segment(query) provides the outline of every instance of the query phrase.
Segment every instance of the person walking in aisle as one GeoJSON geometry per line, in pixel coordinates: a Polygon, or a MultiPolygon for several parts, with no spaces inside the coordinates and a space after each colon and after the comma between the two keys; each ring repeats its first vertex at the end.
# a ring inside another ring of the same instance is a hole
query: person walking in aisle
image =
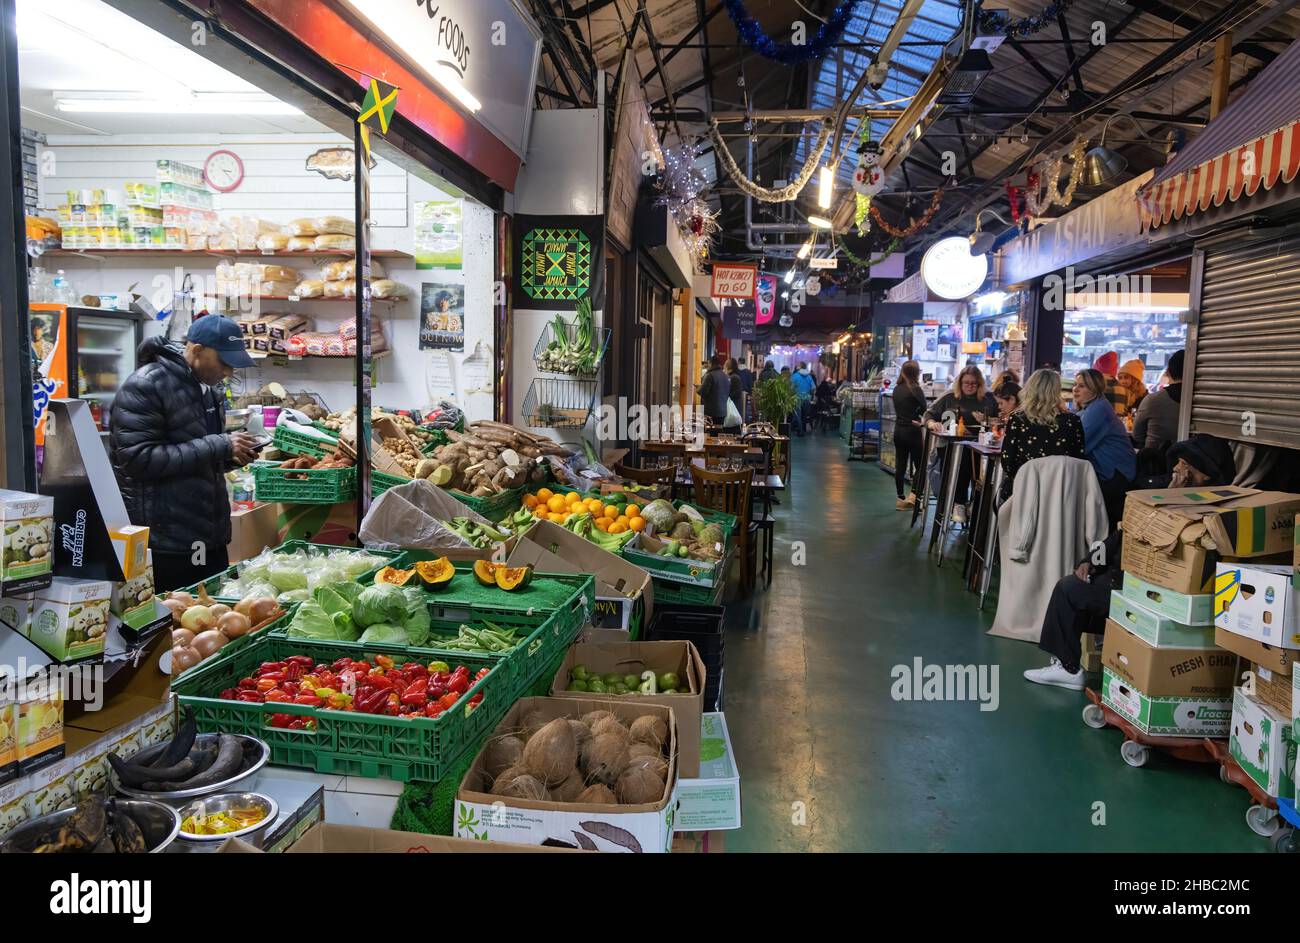
{"type": "MultiPolygon", "coordinates": [[[[960,419],[969,434],[973,434],[998,412],[998,406],[992,394],[987,391],[983,374],[976,365],[967,365],[958,374],[951,389],[936,401],[925,414],[928,428],[934,433],[942,433],[946,421],[960,419]]],[[[953,517],[955,523],[964,524],[967,520],[966,505],[969,499],[969,488],[973,475],[971,463],[963,461],[958,469],[953,517]]]]}
{"type": "Polygon", "coordinates": [[[800,362],[799,367],[792,377],[792,384],[799,401],[797,409],[799,434],[803,434],[807,427],[811,412],[811,405],[816,387],[816,381],[812,375],[807,362],[800,362]]]}
{"type": "Polygon", "coordinates": [[[713,356],[709,368],[697,389],[707,423],[711,426],[722,427],[726,419],[727,407],[731,391],[731,380],[723,369],[727,359],[726,354],[718,353],[713,356]]]}
{"type": "Polygon", "coordinates": [[[246,431],[224,432],[225,405],[219,388],[236,370],[253,366],[237,322],[223,316],[207,315],[194,320],[183,347],[156,336],[145,340],[138,349],[138,368],[126,379],[114,400],[110,416],[110,457],[131,523],[149,527],[155,584],[160,592],[183,588],[229,568],[227,546],[231,537],[231,512],[224,474],[254,461],[256,439],[246,431]]]}
{"type": "Polygon", "coordinates": [[[1127,430],[1106,396],[1106,380],[1100,372],[1093,368],[1077,373],[1072,391],[1074,403],[1082,421],[1085,440],[1085,457],[1093,464],[1107,507],[1107,513],[1112,529],[1117,525],[1122,515],[1124,496],[1131,487],[1136,475],[1136,454],[1129,439],[1127,430]]]}
{"type": "Polygon", "coordinates": [[[1042,369],[1032,374],[1021,392],[1020,405],[1008,418],[1002,445],[1001,464],[1003,478],[998,503],[1005,503],[1012,495],[1016,473],[1028,462],[1043,457],[1058,455],[1084,459],[1084,432],[1080,417],[1062,410],[1060,374],[1052,370],[1042,369]]]}
{"type": "Polygon", "coordinates": [[[917,500],[923,473],[921,465],[923,456],[923,418],[926,408],[926,398],[920,383],[920,367],[918,361],[910,360],[902,365],[898,382],[892,393],[895,416],[894,442],[895,448],[895,479],[897,496],[896,510],[910,510],[917,500]],[[910,472],[911,478],[911,492],[905,496],[905,481],[910,472]]]}
{"type": "Polygon", "coordinates": [[[725,365],[729,386],[729,400],[735,406],[736,416],[742,421],[724,426],[724,433],[739,435],[744,419],[745,412],[744,405],[744,384],[738,370],[738,365],[735,358],[728,358],[725,365]]]}
{"type": "MultiPolygon", "coordinates": [[[[1111,592],[1122,586],[1122,531],[1115,529],[1097,553],[1079,562],[1074,572],[1060,579],[1052,592],[1041,630],[1039,647],[1051,656],[1048,666],[1024,671],[1024,677],[1030,682],[1080,690],[1086,681],[1081,666],[1081,637],[1086,632],[1099,630],[1109,612],[1111,592]]],[[[1226,441],[1207,435],[1198,435],[1172,446],[1168,454],[1174,469],[1172,488],[1217,486],[1229,484],[1235,476],[1235,463],[1231,448],[1226,441]]]]}
{"type": "Polygon", "coordinates": [[[757,382],[764,382],[768,380],[773,379],[779,376],[771,360],[766,360],[764,365],[757,378],[757,382]]]}

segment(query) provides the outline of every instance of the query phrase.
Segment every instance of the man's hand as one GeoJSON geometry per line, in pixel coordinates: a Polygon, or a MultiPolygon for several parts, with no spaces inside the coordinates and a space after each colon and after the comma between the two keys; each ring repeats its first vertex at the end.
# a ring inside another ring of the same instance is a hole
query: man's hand
{"type": "Polygon", "coordinates": [[[257,441],[255,437],[245,431],[238,431],[228,434],[231,442],[233,459],[240,467],[249,464],[256,458],[256,453],[253,448],[257,441]]]}
{"type": "Polygon", "coordinates": [[[1076,577],[1084,582],[1090,582],[1091,578],[1091,571],[1092,567],[1090,562],[1085,561],[1079,564],[1075,571],[1076,577]]]}

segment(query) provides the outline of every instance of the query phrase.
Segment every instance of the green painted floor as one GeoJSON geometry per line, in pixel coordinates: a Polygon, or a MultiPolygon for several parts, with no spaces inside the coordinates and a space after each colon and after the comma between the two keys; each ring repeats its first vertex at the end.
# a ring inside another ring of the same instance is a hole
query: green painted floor
{"type": "Polygon", "coordinates": [[[1186,764],[1155,754],[1144,769],[1130,768],[1120,757],[1121,732],[1091,730],[1081,723],[1082,694],[1026,683],[1020,673],[1047,660],[1035,646],[987,636],[994,609],[979,613],[960,576],[960,561],[937,569],[905,513],[894,510],[893,481],[877,465],[846,461],[845,441],[828,434],[795,442],[793,480],[778,510],[775,577],[770,588],[745,601],[729,590],[724,705],[741,775],[744,825],[724,836],[727,851],[1268,851],[1268,842],[1249,831],[1244,820],[1249,800],[1243,789],[1219,782],[1216,766],[1186,764]],[[998,666],[999,708],[982,713],[976,702],[892,700],[891,669],[919,657],[928,663],[998,666]],[[806,549],[805,565],[792,565],[798,542],[806,549]]]}

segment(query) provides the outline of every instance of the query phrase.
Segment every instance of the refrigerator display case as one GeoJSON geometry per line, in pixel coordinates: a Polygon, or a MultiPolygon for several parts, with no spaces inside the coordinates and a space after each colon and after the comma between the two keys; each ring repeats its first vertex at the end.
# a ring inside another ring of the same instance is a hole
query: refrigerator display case
{"type": "Polygon", "coordinates": [[[1178,310],[1150,311],[1102,311],[1082,309],[1066,309],[1064,317],[1061,366],[1063,378],[1071,380],[1078,371],[1091,367],[1099,356],[1109,351],[1116,351],[1120,364],[1135,358],[1144,361],[1144,384],[1151,390],[1157,385],[1171,355],[1186,346],[1187,327],[1178,310]]]}
{"type": "Polygon", "coordinates": [[[37,447],[43,447],[49,400],[61,398],[77,398],[87,402],[102,436],[106,437],[113,400],[125,379],[136,369],[136,354],[142,339],[143,321],[130,312],[57,304],[31,304],[29,311],[29,329],[33,374],[33,396],[37,447]]]}

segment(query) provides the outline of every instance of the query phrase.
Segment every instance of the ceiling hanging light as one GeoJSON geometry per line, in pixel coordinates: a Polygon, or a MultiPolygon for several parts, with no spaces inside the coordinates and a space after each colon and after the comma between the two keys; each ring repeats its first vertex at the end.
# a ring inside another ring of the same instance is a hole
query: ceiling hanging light
{"type": "Polygon", "coordinates": [[[1103,125],[1098,145],[1088,150],[1084,157],[1084,167],[1081,179],[1083,185],[1091,187],[1099,186],[1111,181],[1122,173],[1128,165],[1128,161],[1122,154],[1105,146],[1105,139],[1110,123],[1118,118],[1128,118],[1146,140],[1161,143],[1158,139],[1145,132],[1136,119],[1130,113],[1119,113],[1109,117],[1103,125]]]}
{"type": "Polygon", "coordinates": [[[833,223],[829,220],[823,217],[814,215],[807,216],[808,223],[815,228],[828,230],[833,228],[833,223]]]}
{"type": "Polygon", "coordinates": [[[834,170],[829,166],[823,166],[820,170],[818,196],[818,204],[820,208],[827,209],[831,208],[833,194],[834,170]]]}
{"type": "Polygon", "coordinates": [[[811,239],[803,244],[801,246],[797,253],[797,258],[801,260],[806,259],[810,254],[815,240],[811,239]]]}

